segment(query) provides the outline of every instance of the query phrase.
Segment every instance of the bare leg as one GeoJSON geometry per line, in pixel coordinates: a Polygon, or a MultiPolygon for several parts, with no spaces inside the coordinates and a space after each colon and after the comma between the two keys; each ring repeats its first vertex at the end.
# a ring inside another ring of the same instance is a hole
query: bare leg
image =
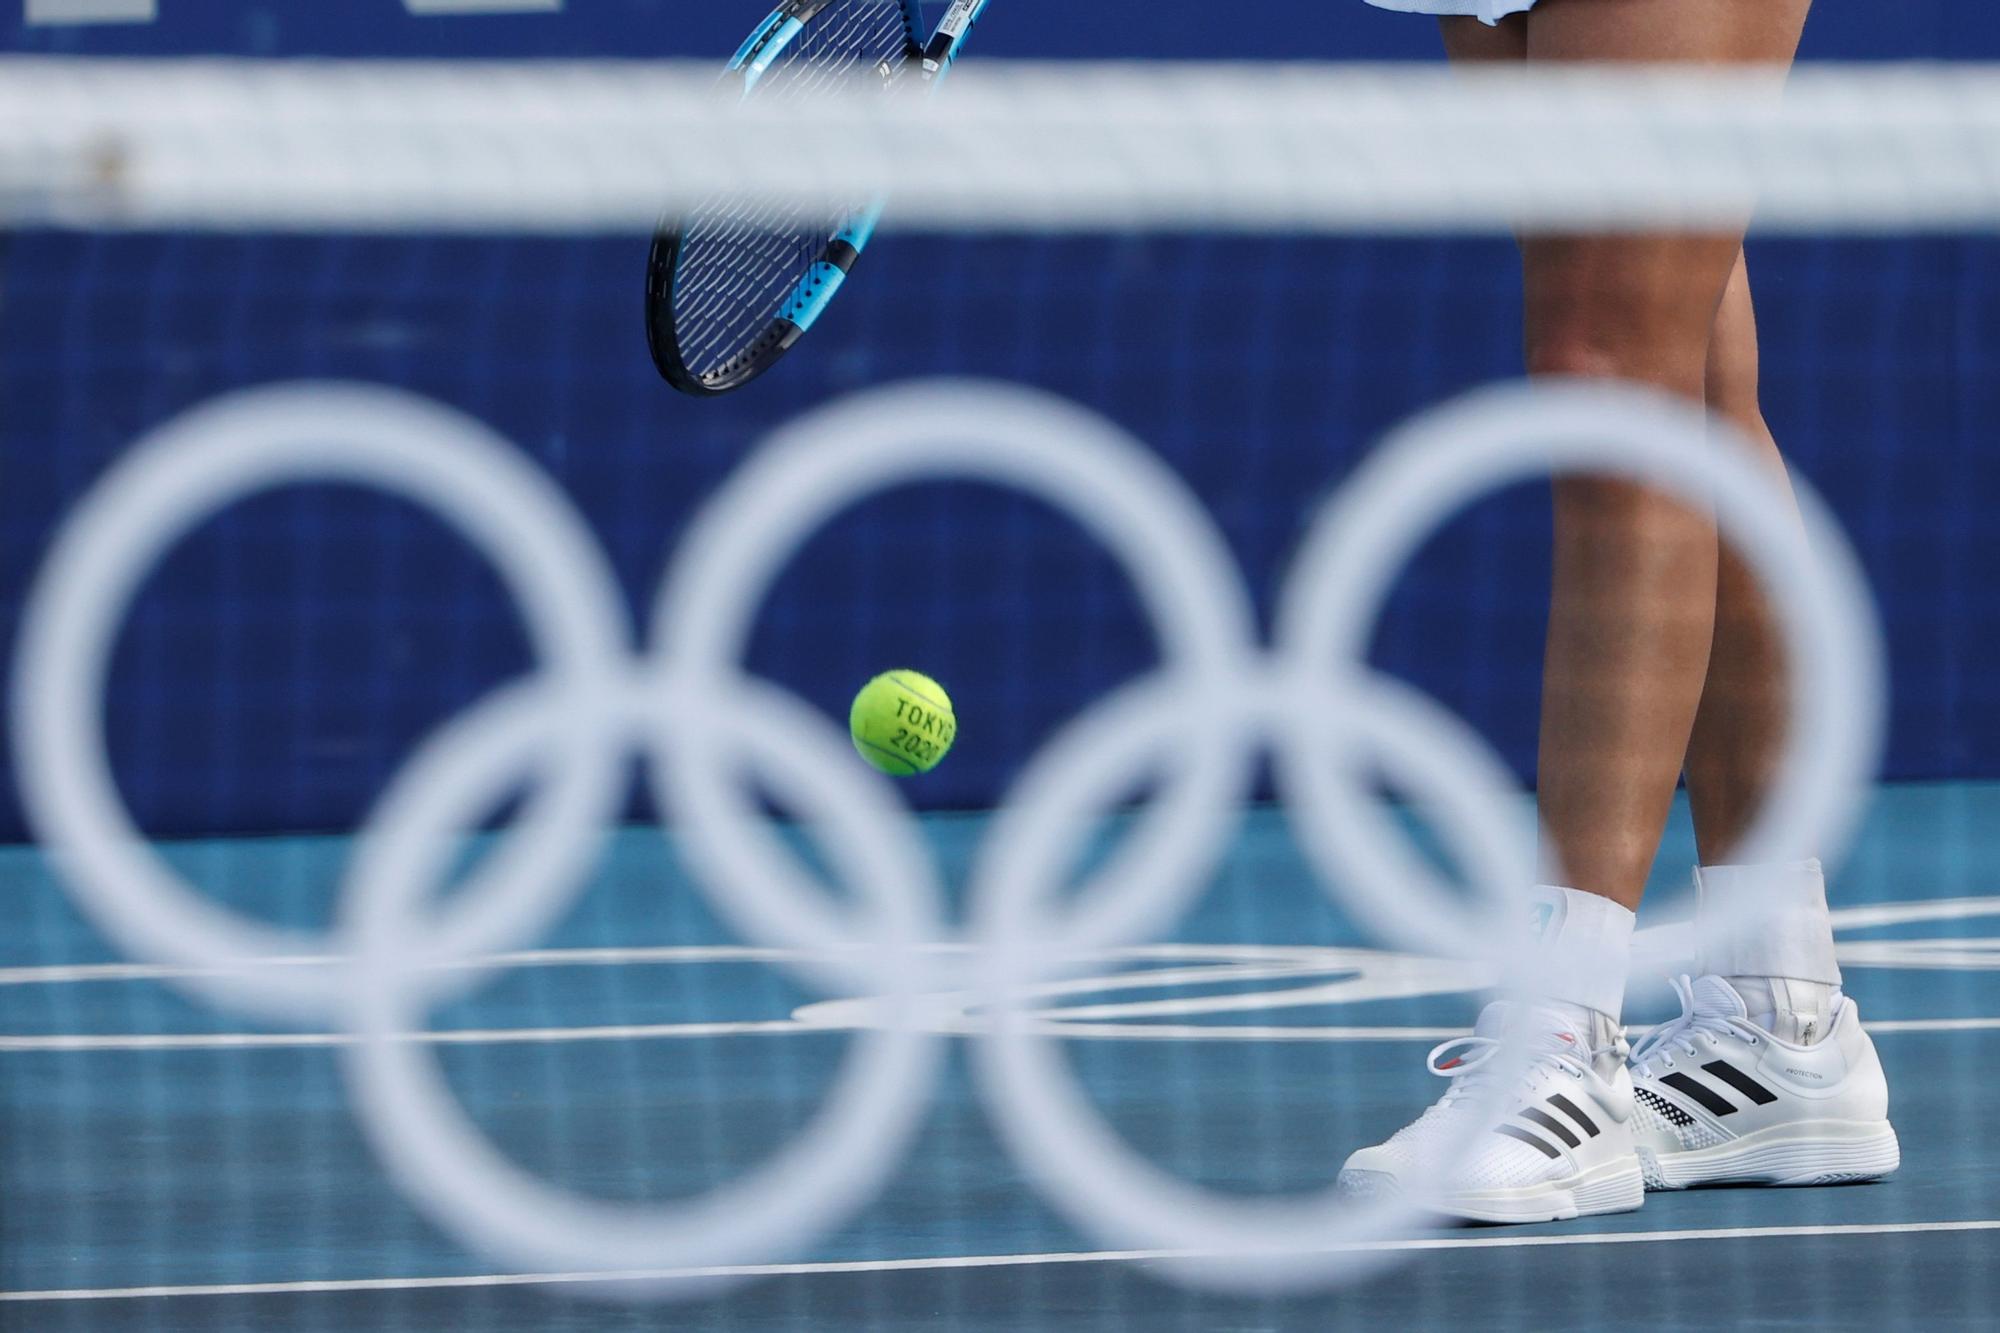
{"type": "MultiPolygon", "coordinates": [[[[1714,531],[1708,519],[1640,486],[1599,478],[1566,478],[1555,486],[1555,561],[1543,694],[1539,771],[1540,808],[1571,885],[1636,907],[1661,834],[1700,705],[1714,630],[1719,562],[1714,531]]],[[[1740,235],[1537,236],[1522,238],[1530,374],[1616,377],[1657,386],[1700,402],[1705,396],[1709,337],[1740,252],[1740,235]]],[[[1545,0],[1525,17],[1523,59],[1537,61],[1673,61],[1786,64],[1793,55],[1810,0],[1545,0]]],[[[1452,24],[1445,39],[1456,58],[1507,58],[1503,34],[1481,35],[1452,24]]]]}
{"type": "MultiPolygon", "coordinates": [[[[1747,566],[1724,546],[1718,568],[1715,621],[1708,672],[1686,756],[1685,774],[1701,858],[1708,865],[1724,864],[1762,802],[1786,728],[1788,699],[1782,645],[1760,585],[1747,566]]],[[[1781,480],[1785,476],[1784,461],[1762,416],[1758,396],[1758,342],[1747,268],[1740,257],[1731,275],[1711,334],[1706,374],[1706,398],[1710,409],[1733,423],[1781,480]]]]}
{"type": "MultiPolygon", "coordinates": [[[[1571,475],[1554,485],[1554,569],[1543,683],[1538,785],[1540,810],[1570,884],[1636,909],[1668,814],[1706,676],[1715,605],[1717,543],[1708,518],[1633,482],[1571,475]]],[[[1706,332],[1734,238],[1531,239],[1524,244],[1530,373],[1614,377],[1656,385],[1687,397],[1702,397],[1706,332]]]]}
{"type": "Polygon", "coordinates": [[[1516,14],[1504,19],[1497,25],[1489,26],[1476,19],[1467,17],[1444,17],[1439,20],[1441,32],[1449,59],[1455,63],[1494,61],[1520,61],[1525,59],[1527,46],[1527,23],[1525,14],[1516,14]]]}
{"type": "MultiPolygon", "coordinates": [[[[1757,1022],[1791,1043],[1808,1044],[1828,1031],[1841,975],[1820,872],[1806,867],[1728,865],[1765,797],[1788,723],[1788,665],[1770,604],[1749,567],[1725,547],[1718,567],[1716,619],[1708,675],[1688,749],[1685,772],[1703,870],[1701,898],[1766,914],[1760,928],[1709,934],[1697,912],[1698,967],[1724,974],[1757,1022]]],[[[1740,258],[1733,271],[1711,335],[1706,384],[1708,406],[1738,427],[1759,460],[1783,483],[1785,465],[1758,408],[1758,341],[1747,270],[1740,258]]],[[[1795,503],[1772,516],[1772,522],[1797,523],[1795,503]]]]}

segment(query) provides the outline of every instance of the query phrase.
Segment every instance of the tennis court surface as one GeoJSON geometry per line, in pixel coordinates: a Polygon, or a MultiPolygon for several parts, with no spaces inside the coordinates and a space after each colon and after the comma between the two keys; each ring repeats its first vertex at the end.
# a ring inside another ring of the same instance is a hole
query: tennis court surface
{"type": "MultiPolygon", "coordinates": [[[[1652,1196],[1637,1214],[1543,1226],[1422,1231],[1387,1240],[1408,1259],[1346,1291],[1265,1301],[1193,1294],[1162,1281],[1144,1255],[1100,1252],[1047,1210],[996,1139],[960,1059],[953,1059],[918,1138],[881,1197],[804,1259],[682,1309],[631,1309],[579,1296],[585,1281],[536,1281],[486,1265],[428,1227],[384,1178],[348,1110],[328,1034],[290,1034],[223,1022],[108,953],[27,850],[5,853],[11,919],[0,976],[6,1128],[5,1322],[23,1328],[483,1327],[487,1328],[1316,1327],[1346,1319],[1404,1327],[1682,1327],[1714,1314],[1775,1327],[1883,1327],[1918,1309],[1929,1326],[1984,1326],[2000,1207],[2000,1159],[1986,1133],[1987,1063],[2000,1053],[1997,858],[1949,832],[2000,818],[2000,787],[1917,783],[1882,790],[1835,898],[1845,969],[1887,1065],[1905,1164],[1888,1183],[1816,1189],[1718,1189],[1652,1196]]],[[[439,1017],[446,1070],[474,1117],[524,1163],[613,1198],[697,1193],[770,1150],[811,1112],[851,1034],[822,1026],[777,972],[751,960],[706,913],[656,833],[620,832],[599,883],[561,928],[488,988],[439,1017]]],[[[1458,991],[1398,999],[1365,999],[1382,966],[1310,887],[1275,810],[1251,812],[1215,890],[1163,956],[1106,960],[1101,985],[1047,1002],[1092,1030],[1069,1054],[1115,1125],[1163,1165],[1222,1190],[1294,1189],[1329,1180],[1348,1150],[1396,1126],[1423,1085],[1423,1050],[1465,1026],[1475,997],[1458,991]],[[1356,998],[1301,1001],[1274,993],[1345,982],[1356,998]],[[1219,1013],[1201,1001],[1231,994],[1265,1001],[1219,1013]],[[1180,978],[1133,986],[1149,970],[1180,978]]],[[[339,838],[176,846],[176,861],[203,868],[228,898],[271,902],[274,883],[308,884],[346,849],[339,838]]],[[[945,816],[926,828],[945,863],[961,862],[982,820],[945,816]]],[[[1658,982],[1636,988],[1638,1021],[1672,1007],[1658,982]]],[[[1649,937],[1670,952],[1671,925],[1649,937]]]]}

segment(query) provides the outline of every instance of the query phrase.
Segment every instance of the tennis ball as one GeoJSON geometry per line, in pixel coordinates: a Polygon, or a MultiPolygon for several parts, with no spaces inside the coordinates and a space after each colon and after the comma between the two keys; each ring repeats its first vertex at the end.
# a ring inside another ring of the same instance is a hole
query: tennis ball
{"type": "Polygon", "coordinates": [[[946,756],[956,735],[955,714],[949,696],[937,682],[912,670],[894,670],[875,676],[857,693],[850,710],[850,733],[857,751],[869,764],[895,777],[929,772],[946,756]]]}

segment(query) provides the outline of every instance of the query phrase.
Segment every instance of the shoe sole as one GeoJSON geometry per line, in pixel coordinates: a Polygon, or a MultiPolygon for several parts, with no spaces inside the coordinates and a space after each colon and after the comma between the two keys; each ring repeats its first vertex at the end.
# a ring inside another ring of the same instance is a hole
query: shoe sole
{"type": "Polygon", "coordinates": [[[1647,1190],[1676,1190],[1704,1184],[1760,1184],[1774,1186],[1804,1186],[1877,1180],[1894,1172],[1900,1165],[1900,1145],[1889,1122],[1812,1121],[1774,1127],[1710,1148],[1660,1154],[1642,1146],[1637,1149],[1647,1190]]]}
{"type": "MultiPolygon", "coordinates": [[[[1453,1220],[1501,1224],[1518,1224],[1556,1221],[1635,1210],[1644,1203],[1645,1184],[1640,1161],[1636,1156],[1605,1163],[1572,1179],[1517,1189],[1452,1193],[1424,1202],[1424,1212],[1453,1220]]],[[[1393,1173],[1363,1169],[1342,1171],[1337,1186],[1343,1195],[1360,1200],[1401,1195],[1401,1188],[1393,1173]]]]}

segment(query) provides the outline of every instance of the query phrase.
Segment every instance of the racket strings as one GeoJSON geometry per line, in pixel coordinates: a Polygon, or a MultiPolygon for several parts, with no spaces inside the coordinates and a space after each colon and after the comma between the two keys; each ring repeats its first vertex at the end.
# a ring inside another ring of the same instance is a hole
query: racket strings
{"type": "MultiPolygon", "coordinates": [[[[819,257],[825,241],[852,210],[848,207],[729,205],[721,197],[704,218],[703,236],[721,272],[711,289],[699,295],[689,314],[712,315],[717,304],[744,296],[747,285],[776,264],[803,277],[804,268],[819,257]]],[[[900,5],[872,1],[842,3],[821,12],[759,83],[761,94],[781,100],[801,100],[842,85],[890,60],[892,79],[902,72],[906,29],[900,5]]]]}
{"type": "MultiPolygon", "coordinates": [[[[710,200],[685,218],[674,288],[674,320],[683,363],[698,377],[722,372],[766,339],[782,308],[824,252],[830,238],[854,216],[857,200],[829,200],[825,206],[747,201],[724,193],[710,200]]],[[[891,86],[907,75],[910,34],[902,5],[894,0],[838,0],[817,16],[768,69],[758,84],[756,96],[787,101],[807,100],[865,79],[891,86]]]]}
{"type": "MultiPolygon", "coordinates": [[[[823,251],[826,239],[851,209],[731,205],[720,198],[698,213],[686,231],[676,316],[688,326],[682,353],[697,374],[722,369],[767,330],[783,302],[823,251]]],[[[900,5],[847,3],[824,12],[767,73],[759,89],[764,95],[790,101],[809,97],[876,68],[890,53],[892,75],[901,72],[906,30],[900,5]]]]}

